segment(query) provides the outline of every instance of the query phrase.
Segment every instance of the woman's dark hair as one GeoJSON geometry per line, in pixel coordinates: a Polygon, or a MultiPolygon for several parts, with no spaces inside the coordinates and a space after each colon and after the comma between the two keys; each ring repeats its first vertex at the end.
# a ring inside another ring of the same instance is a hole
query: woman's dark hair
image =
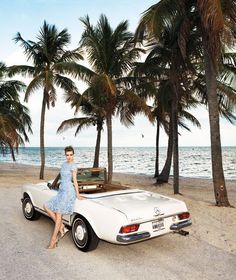
{"type": "Polygon", "coordinates": [[[64,150],[66,155],[67,152],[72,152],[74,155],[74,150],[72,146],[66,146],[64,150]]]}

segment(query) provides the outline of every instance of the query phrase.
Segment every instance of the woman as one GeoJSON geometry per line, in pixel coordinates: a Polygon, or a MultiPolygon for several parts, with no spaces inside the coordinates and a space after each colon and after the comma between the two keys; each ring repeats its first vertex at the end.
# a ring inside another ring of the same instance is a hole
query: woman
{"type": "Polygon", "coordinates": [[[79,193],[76,171],[77,170],[76,165],[74,162],[74,148],[68,145],[65,149],[66,162],[62,164],[60,175],[61,182],[59,190],[57,195],[50,199],[44,206],[44,208],[47,213],[52,219],[55,223],[55,227],[49,244],[47,248],[50,249],[54,249],[56,246],[59,239],[63,237],[68,230],[65,227],[62,222],[62,214],[73,214],[74,205],[76,198],[80,199],[84,199],[79,193]],[[73,178],[73,183],[71,182],[73,178]]]}

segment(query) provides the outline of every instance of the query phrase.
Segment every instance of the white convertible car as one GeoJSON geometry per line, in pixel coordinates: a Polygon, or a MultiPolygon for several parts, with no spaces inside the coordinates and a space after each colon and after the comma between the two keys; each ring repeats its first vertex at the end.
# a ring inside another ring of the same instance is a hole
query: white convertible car
{"type": "MultiPolygon", "coordinates": [[[[144,240],[175,231],[179,231],[183,228],[191,225],[190,215],[184,202],[155,193],[139,189],[131,189],[118,184],[106,184],[106,169],[98,168],[80,168],[77,173],[78,183],[80,187],[80,193],[87,199],[81,200],[76,200],[73,215],[63,215],[63,223],[72,229],[72,235],[75,245],[81,250],[85,252],[96,248],[100,239],[117,244],[128,244],[144,240]]],[[[53,196],[57,194],[57,190],[60,186],[60,175],[58,175],[54,181],[44,182],[36,184],[24,185],[22,189],[22,208],[25,218],[29,220],[35,220],[39,218],[41,214],[47,215],[43,208],[44,203],[53,196]]]]}

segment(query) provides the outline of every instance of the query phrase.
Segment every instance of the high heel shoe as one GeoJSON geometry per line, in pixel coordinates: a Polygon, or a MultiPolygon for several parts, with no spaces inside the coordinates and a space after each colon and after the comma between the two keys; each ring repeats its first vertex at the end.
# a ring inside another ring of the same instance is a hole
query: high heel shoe
{"type": "Polygon", "coordinates": [[[58,240],[57,240],[53,243],[54,242],[50,242],[50,244],[45,248],[48,249],[55,249],[58,245],[58,240]]]}
{"type": "Polygon", "coordinates": [[[69,232],[69,230],[64,226],[62,231],[60,231],[60,234],[58,240],[62,239],[65,235],[65,234],[69,232]]]}

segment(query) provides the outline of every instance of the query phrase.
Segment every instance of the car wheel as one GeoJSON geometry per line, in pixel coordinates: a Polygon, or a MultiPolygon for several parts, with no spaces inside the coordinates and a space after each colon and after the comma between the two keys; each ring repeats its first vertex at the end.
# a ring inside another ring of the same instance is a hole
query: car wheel
{"type": "Polygon", "coordinates": [[[24,198],[22,203],[22,207],[23,213],[24,215],[27,220],[35,220],[39,219],[41,215],[40,214],[40,213],[36,211],[32,203],[31,199],[27,196],[25,197],[24,198]]]}
{"type": "Polygon", "coordinates": [[[78,249],[79,249],[84,252],[90,251],[96,249],[97,246],[99,242],[99,239],[94,231],[91,226],[85,218],[81,216],[77,216],[74,220],[72,226],[72,234],[73,240],[78,249]]]}

